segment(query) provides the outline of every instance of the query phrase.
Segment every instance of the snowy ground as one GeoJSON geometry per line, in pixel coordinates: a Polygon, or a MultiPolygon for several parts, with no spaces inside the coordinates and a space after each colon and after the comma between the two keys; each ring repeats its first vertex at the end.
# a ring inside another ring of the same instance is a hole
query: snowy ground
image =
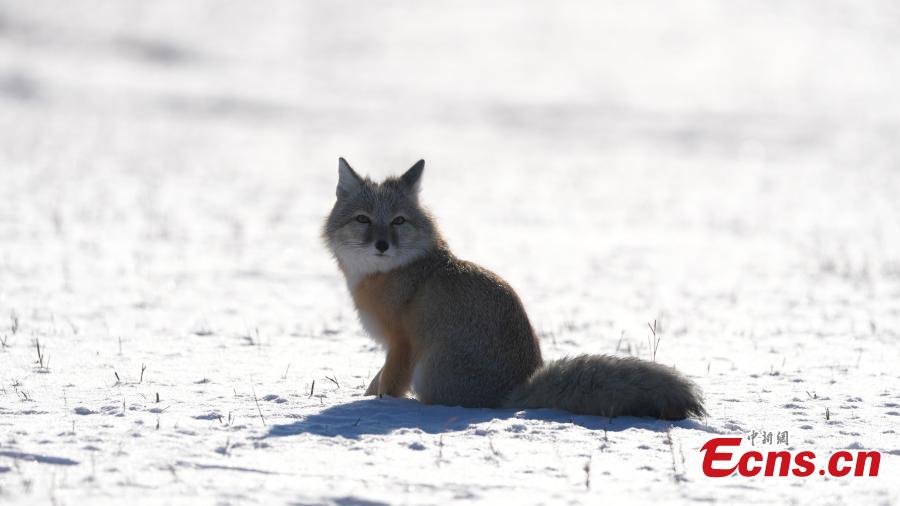
{"type": "Polygon", "coordinates": [[[900,99],[900,10],[895,2],[570,2],[551,10],[536,2],[181,2],[1,1],[0,6],[0,482],[0,504],[114,504],[442,504],[451,500],[531,503],[722,503],[893,504],[900,502],[900,99]],[[332,202],[339,154],[375,177],[402,170],[421,157],[427,160],[423,199],[431,205],[456,253],[499,272],[518,290],[551,358],[580,352],[647,355],[647,321],[660,320],[659,359],[693,377],[706,393],[709,418],[676,423],[576,416],[556,411],[471,410],[360,396],[383,358],[357,322],[342,280],[319,240],[318,229],[332,202]],[[793,450],[875,449],[884,453],[878,478],[705,478],[698,448],[714,435],[746,435],[754,431],[787,432],[793,450]]]}

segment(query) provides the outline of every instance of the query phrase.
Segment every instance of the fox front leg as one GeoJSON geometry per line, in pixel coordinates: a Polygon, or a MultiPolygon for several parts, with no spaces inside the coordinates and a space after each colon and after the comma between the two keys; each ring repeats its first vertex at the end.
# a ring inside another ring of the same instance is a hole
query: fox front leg
{"type": "Polygon", "coordinates": [[[388,395],[394,397],[403,397],[409,390],[412,377],[412,357],[409,346],[404,345],[392,346],[388,351],[385,363],[381,371],[376,377],[378,381],[378,387],[377,394],[382,395],[388,395]]]}
{"type": "Polygon", "coordinates": [[[382,367],[372,380],[364,395],[367,396],[371,396],[378,395],[378,391],[380,382],[381,375],[384,368],[382,367]]]}

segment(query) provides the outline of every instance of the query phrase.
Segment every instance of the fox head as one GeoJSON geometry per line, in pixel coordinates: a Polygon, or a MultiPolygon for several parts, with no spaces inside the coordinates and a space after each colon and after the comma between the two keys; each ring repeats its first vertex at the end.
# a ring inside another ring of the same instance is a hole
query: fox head
{"type": "Polygon", "coordinates": [[[393,270],[409,263],[441,245],[442,241],[431,214],[419,204],[418,196],[425,160],[418,161],[400,177],[391,177],[380,183],[359,176],[344,159],[339,158],[339,175],[336,193],[337,199],[326,221],[323,234],[326,244],[347,276],[349,284],[354,284],[353,280],[365,275],[393,270]]]}

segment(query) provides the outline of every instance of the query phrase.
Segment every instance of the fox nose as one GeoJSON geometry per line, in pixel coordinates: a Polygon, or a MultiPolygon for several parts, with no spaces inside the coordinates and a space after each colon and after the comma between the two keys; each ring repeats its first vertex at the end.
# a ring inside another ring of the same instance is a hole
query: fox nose
{"type": "Polygon", "coordinates": [[[384,240],[379,240],[375,243],[375,247],[379,252],[383,253],[387,250],[388,250],[389,246],[388,242],[384,240]]]}

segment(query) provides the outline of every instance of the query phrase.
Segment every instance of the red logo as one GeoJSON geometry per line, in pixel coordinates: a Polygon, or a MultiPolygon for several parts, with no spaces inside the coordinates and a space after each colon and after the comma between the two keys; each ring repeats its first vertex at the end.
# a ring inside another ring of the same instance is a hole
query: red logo
{"type": "MultiPolygon", "coordinates": [[[[730,476],[736,472],[741,476],[750,477],[761,475],[768,477],[775,476],[784,477],[788,476],[805,477],[813,475],[816,471],[816,454],[811,451],[792,452],[787,450],[762,452],[754,450],[746,451],[740,454],[730,449],[740,447],[743,437],[721,437],[709,440],[699,450],[704,453],[702,471],[708,477],[717,478],[730,476]]],[[[881,454],[877,451],[859,451],[853,452],[842,450],[831,454],[825,466],[818,470],[818,474],[835,477],[854,476],[878,476],[881,454]]]]}

